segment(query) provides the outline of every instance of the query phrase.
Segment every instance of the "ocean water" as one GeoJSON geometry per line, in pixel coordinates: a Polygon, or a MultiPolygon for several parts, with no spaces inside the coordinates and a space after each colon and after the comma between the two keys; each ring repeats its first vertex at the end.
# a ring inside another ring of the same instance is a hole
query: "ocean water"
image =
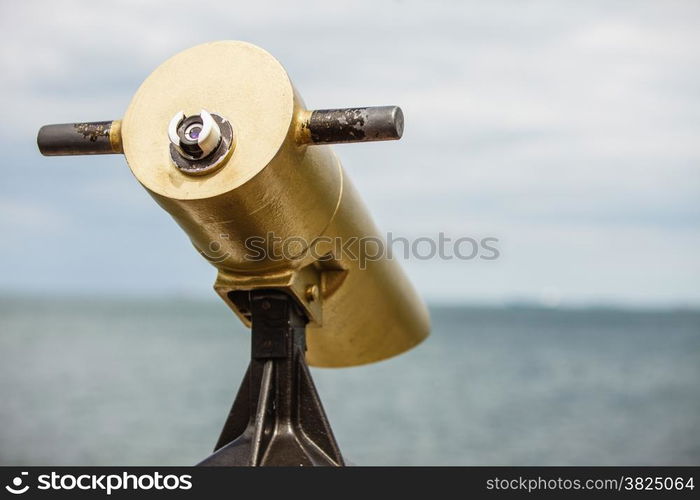
{"type": "MultiPolygon", "coordinates": [[[[499,309],[433,306],[433,334],[424,344],[397,358],[369,366],[344,369],[311,369],[338,442],[347,460],[357,465],[563,465],[586,464],[611,465],[700,464],[700,311],[639,312],[618,310],[563,310],[520,307],[499,309]]],[[[190,465],[210,454],[248,362],[248,333],[214,296],[209,301],[0,298],[0,464],[85,465],[190,465]]]]}

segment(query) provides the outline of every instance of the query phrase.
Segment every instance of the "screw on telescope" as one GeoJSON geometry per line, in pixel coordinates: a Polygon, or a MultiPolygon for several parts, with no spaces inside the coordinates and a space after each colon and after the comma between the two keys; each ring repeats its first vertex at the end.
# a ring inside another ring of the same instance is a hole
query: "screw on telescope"
{"type": "Polygon", "coordinates": [[[307,301],[312,302],[318,299],[319,297],[319,290],[317,285],[313,284],[308,286],[307,287],[305,291],[305,297],[307,301]]]}
{"type": "Polygon", "coordinates": [[[313,144],[333,144],[376,141],[397,140],[402,137],[404,126],[404,118],[402,110],[397,106],[379,106],[373,107],[316,110],[310,112],[302,122],[299,134],[299,142],[313,144]]]}

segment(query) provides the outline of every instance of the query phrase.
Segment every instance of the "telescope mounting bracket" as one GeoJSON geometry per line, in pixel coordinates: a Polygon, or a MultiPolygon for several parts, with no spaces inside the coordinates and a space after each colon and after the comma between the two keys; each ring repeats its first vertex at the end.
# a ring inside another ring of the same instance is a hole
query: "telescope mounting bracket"
{"type": "Polygon", "coordinates": [[[322,406],[305,360],[305,334],[307,319],[291,296],[279,290],[252,290],[250,296],[252,322],[251,349],[251,361],[223,428],[213,454],[198,464],[204,466],[343,466],[344,462],[322,406]]]}

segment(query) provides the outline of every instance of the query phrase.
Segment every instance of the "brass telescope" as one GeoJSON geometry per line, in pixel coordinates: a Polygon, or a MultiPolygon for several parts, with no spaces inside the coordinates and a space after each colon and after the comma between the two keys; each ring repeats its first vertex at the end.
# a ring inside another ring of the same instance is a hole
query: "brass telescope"
{"type": "MultiPolygon", "coordinates": [[[[285,329],[291,340],[277,353],[279,358],[299,355],[303,379],[306,365],[340,367],[372,363],[401,353],[420,343],[429,334],[429,319],[426,307],[396,261],[388,258],[362,258],[368,241],[385,249],[385,242],[329,144],[399,139],[403,132],[403,113],[395,106],[308,111],[282,65],[263,49],[244,42],[224,41],[199,45],[176,55],[157,68],[138,89],[121,121],[47,125],[39,131],[38,144],[43,155],[74,155],[123,153],[135,177],[186,233],[197,250],[218,269],[214,289],[246,325],[253,328],[253,360],[248,376],[252,393],[240,398],[254,400],[249,421],[221,434],[219,451],[236,432],[249,433],[246,459],[250,465],[273,463],[273,451],[260,451],[265,440],[262,423],[252,421],[270,411],[262,392],[280,390],[280,368],[266,368],[276,348],[270,329],[285,329]],[[256,319],[270,327],[256,338],[256,319]],[[297,339],[295,329],[305,330],[305,341],[297,339]]],[[[343,464],[327,423],[322,433],[331,440],[317,445],[331,464],[343,464]]],[[[306,448],[309,463],[325,463],[306,448]]],[[[229,457],[226,464],[239,463],[229,457]]]]}

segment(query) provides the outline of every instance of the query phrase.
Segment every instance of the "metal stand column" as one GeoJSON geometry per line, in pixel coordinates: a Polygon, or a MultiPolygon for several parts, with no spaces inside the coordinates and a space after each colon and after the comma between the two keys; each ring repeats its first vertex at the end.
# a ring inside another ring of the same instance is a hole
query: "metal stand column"
{"type": "Polygon", "coordinates": [[[215,452],[197,465],[212,466],[343,466],[344,462],[332,432],[305,361],[305,328],[307,321],[293,299],[286,293],[274,290],[260,290],[250,292],[250,308],[252,319],[252,339],[251,362],[215,448],[215,452]]]}

